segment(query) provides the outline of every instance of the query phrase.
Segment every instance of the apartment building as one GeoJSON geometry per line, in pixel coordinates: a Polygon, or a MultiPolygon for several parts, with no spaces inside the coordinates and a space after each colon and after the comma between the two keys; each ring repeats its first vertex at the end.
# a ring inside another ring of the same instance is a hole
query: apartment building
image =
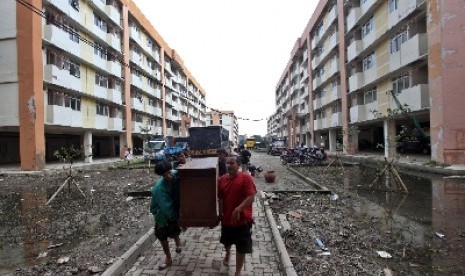
{"type": "Polygon", "coordinates": [[[321,145],[333,152],[340,150],[352,154],[362,151],[383,149],[386,157],[395,157],[398,141],[404,137],[430,138],[431,144],[426,153],[431,154],[432,160],[453,164],[465,164],[465,133],[464,112],[463,81],[459,76],[465,75],[463,41],[455,36],[464,31],[459,28],[464,22],[465,10],[455,1],[433,0],[321,0],[291,52],[291,57],[276,87],[275,94],[276,111],[268,119],[268,135],[287,138],[291,146],[303,143],[307,145],[321,145]]]}
{"type": "Polygon", "coordinates": [[[118,156],[123,145],[128,145],[136,154],[142,150],[144,137],[148,135],[161,135],[186,136],[188,126],[206,126],[205,92],[186,67],[176,51],[168,45],[131,0],[6,0],[0,2],[0,8],[3,12],[0,24],[0,163],[21,163],[22,170],[33,170],[42,169],[46,162],[56,161],[53,152],[62,147],[84,148],[87,162],[92,162],[92,158],[118,156]]]}
{"type": "Polygon", "coordinates": [[[206,121],[207,126],[221,126],[229,131],[229,140],[233,149],[238,147],[238,141],[239,134],[237,117],[235,116],[233,111],[225,111],[219,110],[217,111],[211,111],[206,113],[207,120],[206,121]]]}

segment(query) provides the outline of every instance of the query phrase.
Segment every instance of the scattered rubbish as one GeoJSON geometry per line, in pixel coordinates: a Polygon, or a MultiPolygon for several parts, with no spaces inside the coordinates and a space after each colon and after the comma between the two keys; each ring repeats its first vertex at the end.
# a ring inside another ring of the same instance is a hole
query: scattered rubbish
{"type": "Polygon", "coordinates": [[[392,258],[392,257],[388,252],[384,251],[376,251],[378,255],[382,258],[392,258]]]}
{"type": "Polygon", "coordinates": [[[130,183],[126,184],[129,186],[132,184],[130,183]]]}
{"type": "Polygon", "coordinates": [[[393,272],[388,268],[385,268],[383,269],[385,276],[393,276],[393,272]]]}
{"type": "Polygon", "coordinates": [[[48,256],[48,252],[43,252],[39,254],[37,258],[44,258],[48,256]]]}
{"type": "Polygon", "coordinates": [[[97,273],[102,272],[103,270],[103,269],[97,266],[91,266],[88,268],[88,272],[89,271],[94,274],[97,273]]]}
{"type": "Polygon", "coordinates": [[[343,231],[340,231],[339,234],[339,236],[346,237],[350,236],[349,235],[343,231]]]}
{"type": "Polygon", "coordinates": [[[287,219],[285,214],[278,214],[279,222],[282,227],[283,232],[286,232],[290,230],[291,228],[291,227],[288,221],[287,220],[287,219]]]}
{"type": "Polygon", "coordinates": [[[130,196],[126,198],[126,201],[130,201],[134,199],[134,198],[130,196]]]}
{"type": "Polygon", "coordinates": [[[99,170],[97,173],[96,171],[96,174],[100,174],[99,170]]]}
{"type": "Polygon", "coordinates": [[[58,244],[53,244],[48,246],[48,249],[52,249],[55,248],[60,247],[64,244],[62,243],[56,243],[58,244]]]}
{"type": "Polygon", "coordinates": [[[64,264],[69,262],[70,258],[71,257],[61,257],[57,260],[57,264],[64,264]]]}
{"type": "Polygon", "coordinates": [[[84,175],[84,178],[90,178],[90,176],[88,175],[84,175]]]}
{"type": "Polygon", "coordinates": [[[108,265],[113,264],[115,260],[114,258],[113,258],[109,260],[104,264],[108,265]]]}
{"type": "Polygon", "coordinates": [[[435,235],[440,238],[442,239],[446,236],[444,234],[437,232],[436,231],[435,235]]]}
{"type": "Polygon", "coordinates": [[[338,195],[336,194],[331,194],[330,198],[333,202],[334,201],[338,200],[338,195]]]}
{"type": "Polygon", "coordinates": [[[5,180],[2,178],[0,178],[0,182],[3,181],[5,180]]]}
{"type": "Polygon", "coordinates": [[[318,256],[330,256],[331,254],[331,253],[327,251],[325,252],[319,253],[318,256]]]}
{"type": "Polygon", "coordinates": [[[302,195],[292,195],[292,198],[297,199],[302,197],[302,195]]]}
{"type": "Polygon", "coordinates": [[[300,218],[302,217],[301,213],[294,211],[289,211],[288,214],[289,215],[296,218],[300,218]]]}
{"type": "Polygon", "coordinates": [[[319,238],[315,238],[315,242],[321,250],[326,251],[327,251],[327,249],[323,243],[319,238]]]}

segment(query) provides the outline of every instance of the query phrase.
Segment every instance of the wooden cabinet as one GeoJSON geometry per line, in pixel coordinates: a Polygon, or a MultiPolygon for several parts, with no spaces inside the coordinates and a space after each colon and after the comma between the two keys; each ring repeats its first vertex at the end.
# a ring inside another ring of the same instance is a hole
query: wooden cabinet
{"type": "Polygon", "coordinates": [[[178,169],[180,177],[180,212],[181,216],[179,222],[180,227],[213,227],[217,225],[218,208],[217,191],[218,169],[218,157],[207,157],[203,158],[194,158],[178,169]]]}

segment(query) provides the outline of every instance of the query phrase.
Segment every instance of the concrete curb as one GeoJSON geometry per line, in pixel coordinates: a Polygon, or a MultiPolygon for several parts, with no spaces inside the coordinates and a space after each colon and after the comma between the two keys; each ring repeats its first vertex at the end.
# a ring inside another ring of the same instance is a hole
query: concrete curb
{"type": "Polygon", "coordinates": [[[264,208],[266,217],[272,231],[273,239],[277,248],[284,275],[289,276],[298,276],[291,261],[289,256],[284,242],[280,234],[275,220],[272,214],[271,208],[269,206],[264,192],[260,192],[262,207],[264,208]]]}
{"type": "Polygon", "coordinates": [[[328,193],[330,193],[330,190],[326,187],[317,183],[316,181],[312,179],[305,176],[299,172],[294,169],[290,167],[287,168],[287,169],[300,178],[310,184],[314,186],[318,189],[319,192],[328,193]]]}
{"type": "Polygon", "coordinates": [[[120,257],[101,275],[103,276],[124,275],[134,264],[139,256],[155,241],[154,228],[152,228],[145,234],[120,257]]]}

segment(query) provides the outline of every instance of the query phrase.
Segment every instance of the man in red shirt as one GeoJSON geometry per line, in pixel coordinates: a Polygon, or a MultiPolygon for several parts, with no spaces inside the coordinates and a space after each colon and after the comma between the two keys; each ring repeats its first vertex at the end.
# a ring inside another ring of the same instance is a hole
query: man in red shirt
{"type": "Polygon", "coordinates": [[[236,247],[236,276],[241,275],[241,271],[245,260],[245,254],[252,253],[252,249],[251,228],[253,223],[252,210],[252,205],[256,192],[256,188],[253,179],[249,173],[239,171],[242,159],[238,156],[228,156],[226,163],[227,167],[227,173],[218,180],[218,192],[221,220],[221,235],[220,242],[225,245],[226,255],[223,261],[224,265],[228,265],[230,257],[230,250],[233,243],[236,247]]]}

